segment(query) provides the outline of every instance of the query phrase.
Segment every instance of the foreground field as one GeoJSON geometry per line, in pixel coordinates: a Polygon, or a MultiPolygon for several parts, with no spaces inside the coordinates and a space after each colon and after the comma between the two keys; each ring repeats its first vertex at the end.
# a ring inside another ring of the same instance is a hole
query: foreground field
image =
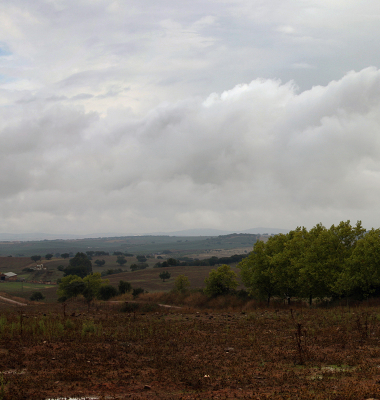
{"type": "Polygon", "coordinates": [[[43,305],[9,309],[0,315],[0,395],[2,399],[42,399],[73,396],[95,396],[113,399],[228,399],[232,398],[275,399],[366,399],[380,397],[380,308],[290,309],[262,309],[228,312],[198,311],[188,308],[161,308],[153,304],[99,304],[91,307],[89,314],[85,303],[73,302],[66,305],[65,316],[63,306],[43,305]]]}

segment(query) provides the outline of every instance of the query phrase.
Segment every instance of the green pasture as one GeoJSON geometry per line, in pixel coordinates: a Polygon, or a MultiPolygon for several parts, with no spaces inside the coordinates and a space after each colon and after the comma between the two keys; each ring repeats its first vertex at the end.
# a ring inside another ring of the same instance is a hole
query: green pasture
{"type": "Polygon", "coordinates": [[[29,300],[29,299],[33,292],[39,291],[46,297],[45,302],[56,301],[57,297],[56,290],[57,292],[57,285],[37,284],[26,282],[0,282],[0,292],[6,293],[10,295],[23,298],[29,300]]]}

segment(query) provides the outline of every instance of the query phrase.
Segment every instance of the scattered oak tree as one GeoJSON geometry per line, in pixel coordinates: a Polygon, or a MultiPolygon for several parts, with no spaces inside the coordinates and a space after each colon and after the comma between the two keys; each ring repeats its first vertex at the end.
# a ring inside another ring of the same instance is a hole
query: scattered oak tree
{"type": "Polygon", "coordinates": [[[170,272],[166,271],[164,271],[160,273],[159,276],[161,280],[162,278],[163,282],[165,282],[166,279],[170,279],[171,275],[170,272]]]}
{"type": "Polygon", "coordinates": [[[190,284],[189,280],[187,276],[181,274],[177,276],[174,283],[174,287],[175,291],[180,292],[185,292],[189,289],[190,285],[190,284]]]}
{"type": "Polygon", "coordinates": [[[228,294],[233,290],[237,288],[238,284],[237,279],[237,274],[232,270],[230,266],[224,264],[217,268],[216,270],[214,269],[210,272],[208,277],[205,280],[205,293],[211,296],[215,296],[228,294]]]}
{"type": "Polygon", "coordinates": [[[126,256],[120,255],[118,255],[117,258],[116,263],[117,263],[121,266],[127,263],[127,261],[125,257],[126,256]]]}
{"type": "Polygon", "coordinates": [[[92,273],[92,265],[86,254],[81,252],[78,252],[70,261],[68,266],[64,269],[64,274],[65,276],[72,275],[76,275],[82,278],[92,273]]]}
{"type": "Polygon", "coordinates": [[[131,284],[128,282],[121,280],[119,282],[118,289],[120,294],[124,294],[131,291],[132,289],[131,284]]]}
{"type": "Polygon", "coordinates": [[[45,296],[40,292],[35,292],[31,295],[30,300],[33,301],[37,301],[45,299],[45,296]]]}

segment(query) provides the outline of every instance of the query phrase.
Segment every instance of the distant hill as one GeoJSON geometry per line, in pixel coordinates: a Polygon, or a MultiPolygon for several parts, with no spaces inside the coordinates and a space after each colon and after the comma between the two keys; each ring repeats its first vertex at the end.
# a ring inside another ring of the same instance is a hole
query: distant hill
{"type": "Polygon", "coordinates": [[[235,233],[240,234],[240,233],[257,234],[265,234],[263,233],[272,234],[287,233],[291,230],[287,229],[271,228],[259,227],[257,227],[259,228],[254,228],[246,230],[229,230],[207,229],[193,229],[177,231],[167,232],[160,232],[152,233],[152,235],[158,235],[181,236],[216,236],[227,235],[235,233]]]}
{"type": "Polygon", "coordinates": [[[62,234],[38,233],[0,233],[0,241],[30,241],[53,240],[87,239],[124,237],[143,236],[178,236],[182,237],[191,236],[216,236],[227,235],[235,233],[262,234],[266,233],[271,234],[286,233],[290,231],[287,229],[271,228],[260,227],[244,230],[229,230],[207,229],[192,229],[168,232],[160,232],[139,234],[139,235],[127,233],[115,233],[111,232],[105,233],[77,234],[62,234]]]}

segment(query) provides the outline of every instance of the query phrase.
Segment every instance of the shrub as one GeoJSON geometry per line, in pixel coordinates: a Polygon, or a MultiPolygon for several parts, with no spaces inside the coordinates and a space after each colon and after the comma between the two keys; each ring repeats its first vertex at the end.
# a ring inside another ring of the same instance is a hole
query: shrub
{"type": "Polygon", "coordinates": [[[170,272],[166,271],[164,271],[160,273],[159,276],[161,280],[162,278],[163,282],[165,282],[166,279],[170,279],[171,275],[170,272]]]}
{"type": "Polygon", "coordinates": [[[117,289],[111,285],[107,284],[105,285],[101,285],[98,292],[97,297],[100,300],[108,300],[113,297],[115,297],[118,293],[117,294],[117,289]]]}
{"type": "Polygon", "coordinates": [[[121,280],[120,280],[118,285],[119,293],[123,294],[131,291],[132,289],[131,284],[128,282],[121,280]]]}
{"type": "Polygon", "coordinates": [[[45,296],[40,292],[35,292],[31,295],[30,300],[33,301],[37,301],[45,299],[45,296]]]}
{"type": "Polygon", "coordinates": [[[122,312],[133,313],[138,311],[147,313],[148,312],[155,312],[159,310],[160,306],[156,303],[135,303],[127,302],[125,303],[124,303],[120,310],[122,312]]]}
{"type": "Polygon", "coordinates": [[[133,303],[127,302],[125,303],[124,303],[120,310],[121,312],[125,312],[130,313],[135,312],[137,311],[139,307],[139,303],[133,303]]]}
{"type": "Polygon", "coordinates": [[[132,295],[134,299],[138,297],[140,294],[144,293],[144,289],[140,288],[135,288],[134,290],[133,288],[132,295]]]}
{"type": "Polygon", "coordinates": [[[206,287],[205,288],[205,293],[211,296],[225,295],[236,289],[238,285],[237,278],[237,274],[232,270],[230,266],[223,264],[215,270],[214,268],[205,280],[206,287]]]}
{"type": "Polygon", "coordinates": [[[182,275],[180,275],[176,277],[174,285],[175,291],[181,292],[185,292],[190,286],[190,283],[187,276],[180,274],[182,275]]]}
{"type": "Polygon", "coordinates": [[[146,263],[139,263],[137,264],[132,264],[130,268],[132,272],[133,271],[140,270],[148,268],[148,264],[146,263]]]}

